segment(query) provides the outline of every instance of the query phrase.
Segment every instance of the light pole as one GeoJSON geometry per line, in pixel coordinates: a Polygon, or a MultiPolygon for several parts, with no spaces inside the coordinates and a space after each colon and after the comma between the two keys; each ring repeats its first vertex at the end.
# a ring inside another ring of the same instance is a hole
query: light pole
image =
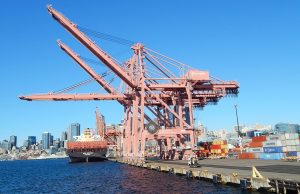
{"type": "Polygon", "coordinates": [[[240,152],[242,153],[242,142],[241,133],[239,125],[238,113],[237,109],[237,105],[234,105],[236,113],[237,126],[238,130],[238,136],[240,148],[240,152]]]}

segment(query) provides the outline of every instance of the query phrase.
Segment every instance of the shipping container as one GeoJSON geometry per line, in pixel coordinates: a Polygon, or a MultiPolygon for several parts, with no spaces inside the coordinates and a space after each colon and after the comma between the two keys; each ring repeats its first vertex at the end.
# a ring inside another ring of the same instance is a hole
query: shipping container
{"type": "Polygon", "coordinates": [[[297,151],[297,146],[286,146],[288,152],[293,151],[297,151]]]}
{"type": "Polygon", "coordinates": [[[283,139],[290,140],[299,139],[299,134],[297,133],[287,133],[283,134],[280,136],[281,140],[285,140],[283,139]]]}
{"type": "Polygon", "coordinates": [[[260,153],[259,155],[259,159],[264,160],[281,160],[281,159],[286,157],[286,154],[284,153],[260,153]]]}
{"type": "Polygon", "coordinates": [[[250,148],[263,147],[263,142],[250,142],[249,145],[250,148]]]}
{"type": "Polygon", "coordinates": [[[280,140],[280,135],[270,135],[272,136],[267,136],[266,140],[267,138],[267,141],[277,140],[280,140]]]}
{"type": "Polygon", "coordinates": [[[266,141],[266,136],[256,136],[258,137],[253,137],[252,140],[252,142],[262,142],[266,141]]]}
{"type": "Polygon", "coordinates": [[[297,156],[297,152],[295,151],[291,151],[293,152],[286,152],[286,156],[288,157],[293,156],[297,156]]]}
{"type": "Polygon", "coordinates": [[[279,153],[283,152],[283,147],[264,147],[263,150],[264,153],[279,153]]]}
{"type": "Polygon", "coordinates": [[[245,153],[240,153],[238,158],[241,159],[255,159],[256,158],[254,153],[244,152],[245,153]]]}
{"type": "Polygon", "coordinates": [[[249,150],[247,151],[254,153],[258,153],[263,152],[263,148],[261,146],[260,148],[258,147],[256,148],[249,148],[249,150]]]}
{"type": "Polygon", "coordinates": [[[282,145],[282,141],[278,140],[273,140],[271,141],[267,141],[263,142],[263,147],[272,147],[275,146],[273,147],[283,146],[285,145],[282,145]]]}
{"type": "Polygon", "coordinates": [[[107,146],[107,142],[105,141],[92,141],[88,142],[67,142],[67,148],[70,149],[82,149],[87,148],[85,149],[92,148],[106,148],[107,146]]]}
{"type": "Polygon", "coordinates": [[[286,140],[286,145],[291,146],[295,146],[299,145],[299,139],[292,139],[294,140],[288,139],[290,140],[286,140]]]}
{"type": "Polygon", "coordinates": [[[221,149],[221,145],[211,145],[211,147],[209,148],[214,149],[221,149]]]}

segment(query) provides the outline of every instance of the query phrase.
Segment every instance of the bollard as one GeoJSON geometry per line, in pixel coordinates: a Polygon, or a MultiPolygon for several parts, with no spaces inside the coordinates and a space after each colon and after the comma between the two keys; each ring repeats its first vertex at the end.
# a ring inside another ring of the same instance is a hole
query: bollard
{"type": "Polygon", "coordinates": [[[246,189],[251,188],[251,182],[247,179],[240,179],[240,186],[242,189],[246,189]]]}
{"type": "Polygon", "coordinates": [[[174,174],[174,168],[170,168],[168,173],[170,174],[174,174]]]}
{"type": "Polygon", "coordinates": [[[186,178],[193,178],[193,176],[192,171],[188,170],[190,171],[186,171],[186,178]]]}

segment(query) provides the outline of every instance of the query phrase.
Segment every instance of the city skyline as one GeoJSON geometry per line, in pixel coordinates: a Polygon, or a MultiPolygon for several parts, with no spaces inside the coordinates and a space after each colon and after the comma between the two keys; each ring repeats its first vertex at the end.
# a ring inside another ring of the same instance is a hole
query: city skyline
{"type": "MultiPolygon", "coordinates": [[[[116,5],[112,2],[102,2],[92,1],[88,4],[83,5],[70,2],[50,1],[53,5],[63,12],[69,18],[80,25],[128,39],[141,41],[149,47],[198,69],[208,70],[212,75],[225,80],[237,80],[240,84],[240,95],[236,98],[229,98],[221,100],[217,106],[206,106],[203,111],[195,111],[195,119],[200,121],[210,129],[232,128],[236,123],[234,105],[238,104],[240,123],[247,125],[257,123],[270,124],[274,126],[278,122],[300,123],[299,112],[300,103],[298,99],[299,91],[295,89],[300,81],[298,74],[300,60],[298,54],[300,44],[298,36],[300,29],[295,25],[300,18],[298,10],[299,2],[282,3],[274,0],[272,4],[261,2],[259,8],[255,2],[237,2],[232,6],[221,2],[217,5],[209,2],[201,2],[186,4],[177,2],[167,3],[160,3],[161,9],[153,5],[142,6],[145,12],[149,12],[141,18],[136,18],[135,11],[141,8],[136,3],[120,2],[116,5]],[[99,7],[109,7],[113,5],[116,12],[125,17],[111,15],[109,10],[104,9],[99,12],[99,7]],[[130,27],[133,17],[140,26],[138,31],[130,27]],[[150,10],[157,10],[154,15],[150,10]],[[96,23],[94,18],[100,19],[96,23]],[[152,29],[155,22],[155,30],[152,29]]],[[[15,133],[21,140],[29,134],[40,134],[45,131],[53,131],[56,137],[73,121],[79,122],[84,127],[95,128],[95,119],[94,112],[97,105],[109,123],[118,123],[122,118],[122,107],[113,101],[89,102],[28,102],[20,101],[17,97],[22,94],[36,93],[54,91],[68,86],[88,78],[84,72],[58,48],[55,41],[60,38],[81,54],[87,55],[86,51],[63,29],[53,21],[45,9],[46,1],[7,3],[1,7],[0,16],[4,18],[1,36],[6,38],[2,41],[1,50],[3,54],[3,72],[0,78],[1,83],[10,83],[1,85],[3,95],[0,104],[2,108],[0,115],[1,120],[0,133],[0,138],[4,139],[15,133]],[[19,14],[10,14],[14,12],[19,14]]],[[[126,57],[116,55],[122,51],[130,52],[130,48],[109,48],[112,43],[94,39],[101,46],[108,47],[110,53],[122,59],[126,57]]],[[[99,85],[93,84],[87,88],[80,89],[79,92],[99,92],[99,85]]],[[[99,73],[103,72],[106,68],[102,65],[94,67],[99,73]]]]}

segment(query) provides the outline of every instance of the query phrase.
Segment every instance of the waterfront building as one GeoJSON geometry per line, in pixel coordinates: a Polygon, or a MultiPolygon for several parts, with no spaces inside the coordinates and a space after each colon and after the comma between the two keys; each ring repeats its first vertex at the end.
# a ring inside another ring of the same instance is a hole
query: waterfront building
{"type": "Polygon", "coordinates": [[[51,134],[48,132],[44,132],[42,135],[42,149],[45,149],[43,150],[48,149],[50,148],[50,142],[51,134]]]}
{"type": "Polygon", "coordinates": [[[17,136],[11,135],[10,137],[10,141],[9,141],[11,145],[12,148],[14,146],[17,147],[17,136]]]}
{"type": "Polygon", "coordinates": [[[75,140],[74,136],[80,136],[80,124],[78,123],[72,123],[69,127],[68,129],[68,133],[67,137],[68,135],[68,139],[69,141],[73,141],[75,140]]]}
{"type": "Polygon", "coordinates": [[[28,140],[24,140],[23,143],[23,148],[24,146],[27,150],[29,147],[29,140],[27,139],[28,140]]]}
{"type": "Polygon", "coordinates": [[[29,146],[33,145],[37,143],[36,140],[36,136],[28,136],[28,138],[29,146]]]}
{"type": "Polygon", "coordinates": [[[275,125],[275,131],[278,133],[300,133],[300,125],[298,124],[281,123],[280,123],[279,123],[275,125]]]}

